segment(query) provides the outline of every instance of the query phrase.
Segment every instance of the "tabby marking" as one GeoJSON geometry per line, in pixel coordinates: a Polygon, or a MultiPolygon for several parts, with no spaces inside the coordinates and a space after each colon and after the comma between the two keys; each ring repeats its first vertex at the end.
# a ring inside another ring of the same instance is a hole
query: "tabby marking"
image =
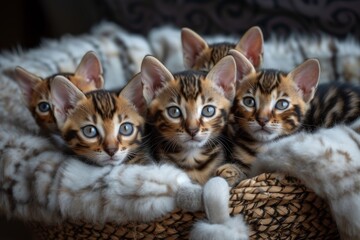
{"type": "Polygon", "coordinates": [[[102,88],[104,84],[104,81],[102,75],[102,67],[98,58],[94,52],[87,52],[84,56],[74,73],[58,73],[45,78],[44,79],[31,73],[20,67],[16,67],[15,71],[17,80],[24,96],[28,108],[39,126],[44,133],[58,133],[58,130],[54,116],[52,103],[50,93],[50,82],[57,76],[63,76],[84,92],[86,92],[102,88]]]}
{"type": "Polygon", "coordinates": [[[145,157],[139,151],[142,144],[142,139],[144,131],[145,115],[145,105],[143,101],[141,79],[139,76],[134,77],[122,91],[118,94],[104,90],[97,90],[84,94],[70,82],[61,76],[57,76],[51,83],[51,95],[55,109],[55,115],[59,129],[68,147],[76,154],[97,165],[118,165],[124,163],[145,163],[150,159],[145,157]]]}
{"type": "Polygon", "coordinates": [[[179,73],[172,74],[155,58],[148,56],[144,58],[141,73],[144,88],[144,95],[149,106],[148,119],[153,145],[153,154],[158,161],[176,164],[186,171],[193,180],[203,184],[215,173],[215,169],[224,161],[224,154],[221,141],[235,91],[235,62],[231,56],[223,58],[209,73],[191,70],[179,73]]]}

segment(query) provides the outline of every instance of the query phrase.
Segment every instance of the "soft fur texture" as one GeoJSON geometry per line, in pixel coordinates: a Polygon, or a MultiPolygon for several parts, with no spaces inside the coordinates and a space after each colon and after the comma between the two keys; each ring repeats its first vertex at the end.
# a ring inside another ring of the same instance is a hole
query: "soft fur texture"
{"type": "Polygon", "coordinates": [[[317,195],[327,200],[329,204],[341,235],[342,239],[360,239],[360,224],[358,220],[360,217],[360,177],[359,173],[360,165],[360,118],[350,126],[341,125],[328,129],[322,129],[314,133],[306,133],[302,132],[279,140],[266,145],[266,151],[258,155],[257,160],[252,167],[252,177],[263,172],[282,172],[298,178],[308,187],[314,190],[317,195]]]}
{"type": "Polygon", "coordinates": [[[220,239],[227,240],[244,240],[248,239],[248,229],[243,220],[241,215],[230,217],[228,208],[229,192],[229,188],[227,182],[222,178],[216,177],[211,179],[204,185],[203,194],[203,198],[205,210],[208,220],[200,221],[196,222],[190,235],[190,239],[199,240],[216,240],[220,239]]]}

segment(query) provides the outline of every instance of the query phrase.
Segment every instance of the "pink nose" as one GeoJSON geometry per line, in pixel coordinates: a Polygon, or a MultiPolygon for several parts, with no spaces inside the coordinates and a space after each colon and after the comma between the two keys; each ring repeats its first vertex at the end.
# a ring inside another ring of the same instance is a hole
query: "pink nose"
{"type": "Polygon", "coordinates": [[[269,122],[269,119],[266,117],[260,117],[256,118],[257,121],[260,126],[263,127],[269,122]]]}
{"type": "Polygon", "coordinates": [[[114,148],[106,148],[104,149],[107,154],[112,157],[112,156],[116,155],[115,154],[118,150],[118,148],[116,147],[112,147],[114,148]]]}
{"type": "Polygon", "coordinates": [[[199,128],[187,128],[186,130],[189,134],[191,137],[197,136],[195,135],[199,132],[199,128]]]}

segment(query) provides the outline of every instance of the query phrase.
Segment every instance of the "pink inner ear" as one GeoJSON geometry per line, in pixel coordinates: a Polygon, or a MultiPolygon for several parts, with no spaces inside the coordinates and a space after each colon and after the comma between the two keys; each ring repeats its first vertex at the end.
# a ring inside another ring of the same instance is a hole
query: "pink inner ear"
{"type": "Polygon", "coordinates": [[[254,66],[255,68],[259,68],[262,62],[263,50],[263,46],[264,42],[262,33],[260,28],[258,27],[252,27],[246,32],[237,45],[236,48],[238,50],[244,54],[254,66]]]}
{"type": "Polygon", "coordinates": [[[191,68],[195,65],[197,57],[205,50],[208,46],[205,40],[204,40],[197,34],[191,30],[186,28],[184,28],[181,33],[181,37],[183,50],[184,62],[187,68],[191,68]]]}

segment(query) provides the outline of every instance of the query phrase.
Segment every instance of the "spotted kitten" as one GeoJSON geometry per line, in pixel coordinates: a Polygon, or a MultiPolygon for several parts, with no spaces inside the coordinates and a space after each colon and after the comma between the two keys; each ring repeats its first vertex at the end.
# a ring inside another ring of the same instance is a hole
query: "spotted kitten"
{"type": "Polygon", "coordinates": [[[141,79],[138,75],[132,79],[119,94],[114,93],[104,90],[98,90],[86,93],[81,92],[75,85],[62,76],[58,76],[50,83],[51,89],[51,96],[54,106],[54,115],[57,121],[61,134],[69,149],[86,160],[94,164],[102,166],[107,165],[118,165],[124,163],[138,163],[150,161],[150,159],[143,157],[141,150],[144,128],[146,109],[146,105],[143,99],[141,79]]]}
{"type": "Polygon", "coordinates": [[[244,54],[256,68],[260,67],[263,57],[263,47],[264,43],[262,31],[259,27],[252,27],[242,36],[239,42],[235,44],[228,42],[209,44],[200,36],[196,33],[188,28],[182,28],[181,33],[181,37],[183,56],[185,66],[187,69],[202,70],[209,70],[221,59],[228,54],[230,49],[234,49],[244,54]]]}
{"type": "Polygon", "coordinates": [[[215,170],[224,159],[224,152],[222,148],[222,138],[235,92],[236,69],[233,57],[227,56],[215,65],[210,72],[197,71],[191,70],[173,74],[154,57],[148,56],[143,59],[141,70],[141,76],[144,88],[144,94],[148,107],[147,119],[149,126],[153,153],[156,159],[161,162],[170,162],[184,169],[194,181],[203,184],[214,174],[215,170]]]}
{"type": "Polygon", "coordinates": [[[17,80],[24,96],[24,99],[31,113],[43,132],[48,133],[58,133],[58,130],[54,116],[53,108],[50,93],[50,82],[57,76],[63,76],[84,92],[102,88],[104,84],[104,81],[102,75],[102,67],[100,62],[95,53],[90,51],[85,54],[82,59],[75,72],[73,73],[58,73],[50,76],[44,79],[31,73],[20,67],[16,67],[15,71],[17,80]]]}
{"type": "Polygon", "coordinates": [[[360,120],[359,118],[351,124],[347,125],[340,124],[331,128],[321,129],[313,133],[301,132],[285,138],[272,142],[266,144],[263,152],[259,154],[252,167],[251,175],[255,176],[260,173],[267,172],[281,172],[298,178],[308,187],[313,190],[319,196],[327,200],[331,209],[333,217],[337,224],[338,229],[342,239],[360,239],[360,224],[358,220],[360,217],[360,145],[360,120]]]}

